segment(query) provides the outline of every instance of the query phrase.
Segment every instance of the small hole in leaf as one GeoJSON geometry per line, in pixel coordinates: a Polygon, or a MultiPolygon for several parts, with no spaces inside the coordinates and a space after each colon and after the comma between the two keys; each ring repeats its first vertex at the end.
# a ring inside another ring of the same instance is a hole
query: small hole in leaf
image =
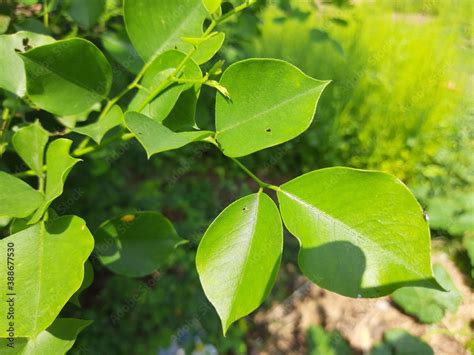
{"type": "Polygon", "coordinates": [[[271,128],[267,128],[266,131],[267,132],[269,133],[273,131],[272,130],[271,128]]]}

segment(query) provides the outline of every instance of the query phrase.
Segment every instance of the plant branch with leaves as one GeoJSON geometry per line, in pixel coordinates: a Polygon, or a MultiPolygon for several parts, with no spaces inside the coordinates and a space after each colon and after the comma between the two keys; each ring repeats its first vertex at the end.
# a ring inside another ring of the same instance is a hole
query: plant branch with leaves
{"type": "MultiPolygon", "coordinates": [[[[263,181],[237,159],[292,140],[310,128],[319,99],[329,82],[313,79],[288,62],[274,59],[253,58],[231,64],[224,71],[222,61],[215,61],[204,74],[201,66],[213,61],[226,36],[217,30],[219,25],[252,5],[256,1],[246,1],[224,11],[220,0],[124,0],[124,19],[129,39],[128,48],[145,63],[131,82],[109,99],[114,73],[107,58],[95,44],[82,38],[57,39],[28,32],[0,35],[0,66],[9,65],[11,70],[0,75],[0,88],[17,96],[27,98],[34,107],[60,118],[82,115],[88,118],[96,105],[103,105],[96,121],[67,126],[65,137],[56,138],[44,128],[43,121],[17,123],[8,108],[3,110],[2,141],[9,127],[16,126],[8,147],[24,161],[29,171],[0,171],[0,217],[12,219],[11,235],[0,241],[3,256],[15,249],[15,328],[12,335],[6,318],[0,318],[0,338],[17,338],[26,347],[54,327],[65,326],[74,335],[86,325],[83,321],[57,318],[66,303],[76,297],[84,278],[84,266],[93,250],[102,264],[113,272],[131,277],[145,276],[160,268],[181,241],[169,220],[155,210],[113,217],[92,234],[88,229],[86,222],[77,216],[58,216],[50,206],[63,192],[65,182],[81,158],[114,142],[135,139],[142,145],[148,157],[198,142],[211,143],[255,181],[260,188],[253,194],[242,197],[223,210],[204,234],[197,249],[196,265],[204,291],[220,316],[224,335],[232,323],[258,308],[270,292],[279,269],[283,248],[283,225],[300,243],[298,262],[303,275],[322,287],[349,297],[379,297],[405,286],[440,288],[431,273],[429,228],[419,204],[405,185],[393,176],[380,172],[338,167],[313,171],[277,187],[263,181]],[[202,85],[216,89],[215,130],[200,130],[194,119],[202,85]],[[36,189],[27,182],[33,175],[39,180],[36,189]],[[278,206],[265,190],[276,191],[278,206]],[[69,137],[84,136],[76,145],[69,137]],[[18,50],[27,42],[29,49],[18,50]]],[[[6,278],[12,270],[3,262],[0,271],[6,278]]],[[[0,310],[6,315],[8,304],[2,303],[0,310]]],[[[41,346],[53,348],[57,345],[52,341],[41,346]]],[[[2,292],[9,292],[2,283],[2,292]]]]}

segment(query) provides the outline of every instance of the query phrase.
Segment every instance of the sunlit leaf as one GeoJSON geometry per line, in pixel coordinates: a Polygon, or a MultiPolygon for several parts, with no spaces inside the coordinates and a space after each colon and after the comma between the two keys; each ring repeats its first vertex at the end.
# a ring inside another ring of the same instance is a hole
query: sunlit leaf
{"type": "MultiPolygon", "coordinates": [[[[6,281],[0,285],[1,292],[6,298],[8,293],[13,293],[15,320],[15,337],[35,337],[45,329],[51,325],[63,307],[74,293],[79,289],[83,279],[83,265],[92,251],[94,242],[93,238],[82,219],[74,216],[65,216],[57,219],[36,224],[16,234],[0,240],[0,250],[3,256],[13,252],[14,275],[14,283],[9,285],[6,281]]],[[[8,320],[6,316],[0,318],[0,337],[8,336],[8,320]]],[[[7,315],[10,305],[5,301],[0,303],[0,313],[7,315]]],[[[0,265],[0,275],[6,275],[10,264],[6,261],[0,265]]]]}
{"type": "Polygon", "coordinates": [[[221,319],[224,334],[233,322],[255,310],[268,295],[273,285],[280,265],[283,243],[283,234],[281,221],[278,210],[273,201],[266,194],[256,193],[242,198],[233,203],[224,210],[209,227],[200,243],[196,257],[196,263],[201,283],[208,299],[216,309],[221,319]]]}
{"type": "Polygon", "coordinates": [[[6,35],[0,35],[0,87],[17,95],[18,96],[23,97],[26,93],[26,77],[24,64],[20,57],[18,56],[17,51],[22,52],[31,47],[35,47],[54,42],[53,37],[31,32],[21,31],[14,34],[6,35]]]}
{"type": "Polygon", "coordinates": [[[178,236],[173,226],[168,219],[156,212],[139,212],[112,219],[103,223],[99,229],[95,234],[96,242],[96,247],[95,252],[102,264],[115,273],[132,277],[137,277],[144,276],[156,271],[166,263],[176,244],[181,240],[178,236]]]}
{"type": "Polygon", "coordinates": [[[201,0],[182,0],[178,1],[160,0],[125,0],[124,5],[124,14],[127,31],[132,43],[144,60],[147,61],[170,49],[178,49],[187,53],[192,47],[191,45],[182,41],[180,37],[198,37],[202,35],[203,31],[203,24],[207,14],[201,0]]]}
{"type": "Polygon", "coordinates": [[[73,346],[79,333],[85,328],[93,322],[89,320],[85,320],[69,318],[57,318],[49,328],[40,333],[37,337],[32,339],[24,338],[14,338],[14,348],[10,349],[7,347],[9,343],[9,339],[0,339],[0,346],[4,349],[8,349],[7,354],[25,355],[54,354],[66,354],[73,346]]]}
{"type": "Polygon", "coordinates": [[[0,171],[0,217],[8,217],[23,218],[28,216],[36,210],[44,201],[44,195],[35,190],[29,185],[21,180],[7,173],[0,171]]]}
{"type": "Polygon", "coordinates": [[[416,286],[441,289],[433,277],[430,258],[430,235],[428,225],[424,218],[422,209],[413,195],[403,183],[394,177],[385,173],[343,168],[329,168],[311,172],[299,177],[281,186],[278,192],[282,216],[287,228],[300,242],[301,247],[298,259],[300,268],[307,277],[320,286],[343,295],[353,297],[376,297],[389,294],[398,288],[406,286],[416,286]]]}
{"type": "Polygon", "coordinates": [[[95,45],[83,39],[75,38],[67,40],[60,41],[33,49],[20,55],[24,60],[27,77],[27,91],[30,98],[40,108],[58,115],[71,115],[83,112],[90,108],[95,104],[105,99],[110,90],[112,79],[112,69],[105,57],[95,45]]]}
{"type": "Polygon", "coordinates": [[[227,156],[236,157],[244,156],[269,147],[291,140],[305,131],[312,122],[320,95],[328,82],[316,80],[306,75],[297,68],[287,62],[271,59],[249,59],[232,64],[223,74],[220,83],[230,93],[230,100],[217,94],[216,101],[216,125],[217,133],[216,137],[223,151],[227,156]]]}
{"type": "Polygon", "coordinates": [[[30,168],[35,172],[37,176],[43,176],[43,171],[44,151],[49,138],[49,132],[44,129],[38,121],[20,129],[12,136],[12,143],[17,153],[30,168]]]}

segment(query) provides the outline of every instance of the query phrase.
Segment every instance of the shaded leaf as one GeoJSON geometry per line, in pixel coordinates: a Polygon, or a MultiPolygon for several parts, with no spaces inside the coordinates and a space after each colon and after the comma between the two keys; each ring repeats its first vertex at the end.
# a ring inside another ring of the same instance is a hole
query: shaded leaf
{"type": "Polygon", "coordinates": [[[89,109],[95,104],[106,98],[111,88],[112,76],[112,69],[105,57],[95,45],[83,39],[75,38],[67,40],[59,41],[33,49],[20,55],[24,60],[27,77],[27,91],[30,98],[38,107],[57,115],[72,115],[81,113],[89,109]]]}
{"type": "Polygon", "coordinates": [[[225,155],[233,157],[244,156],[266,148],[280,144],[292,139],[304,132],[312,122],[320,95],[328,82],[316,80],[306,75],[297,68],[287,62],[271,59],[250,59],[235,63],[228,68],[221,77],[220,84],[228,90],[231,100],[225,98],[218,95],[216,99],[216,137],[225,155]]]}
{"type": "Polygon", "coordinates": [[[261,193],[257,193],[242,198],[229,205],[214,221],[209,227],[199,245],[196,257],[196,265],[203,288],[207,297],[216,309],[220,317],[224,334],[233,322],[245,316],[257,308],[268,295],[272,288],[280,265],[283,243],[283,234],[281,221],[277,207],[268,195],[261,193]]]}
{"type": "Polygon", "coordinates": [[[462,299],[459,291],[447,271],[439,264],[435,264],[433,269],[436,280],[447,292],[430,289],[415,287],[408,287],[397,290],[392,294],[392,298],[405,312],[414,316],[424,323],[435,323],[439,321],[443,318],[446,311],[455,312],[459,306],[462,299]]]}
{"type": "Polygon", "coordinates": [[[41,206],[35,213],[31,219],[30,224],[37,223],[53,201],[63,193],[64,184],[72,168],[81,160],[73,158],[69,154],[69,152],[72,140],[60,138],[49,144],[46,156],[47,168],[47,172],[45,194],[45,198],[44,202],[41,206]]]}
{"type": "Polygon", "coordinates": [[[80,301],[79,297],[81,296],[82,292],[91,286],[93,282],[94,278],[94,272],[93,267],[90,261],[86,261],[84,265],[84,277],[82,283],[80,287],[74,294],[69,301],[78,307],[81,307],[80,301]]]}
{"type": "Polygon", "coordinates": [[[35,190],[29,185],[21,180],[7,173],[0,171],[0,217],[8,217],[23,218],[28,216],[32,213],[43,203],[44,199],[43,194],[35,190]]]}
{"type": "Polygon", "coordinates": [[[435,355],[431,347],[419,338],[413,336],[401,329],[391,329],[393,330],[386,331],[384,335],[384,342],[374,347],[370,352],[371,355],[406,355],[410,354],[417,355],[435,355]]]}
{"type": "Polygon", "coordinates": [[[43,171],[44,151],[49,138],[49,132],[44,129],[38,121],[20,129],[12,136],[12,143],[15,149],[15,150],[25,163],[35,172],[37,176],[43,176],[43,171]]]}
{"type": "Polygon", "coordinates": [[[376,297],[389,294],[398,288],[408,286],[416,286],[441,289],[433,277],[430,259],[430,233],[421,208],[413,195],[401,181],[385,173],[344,168],[329,168],[311,172],[282,185],[278,192],[282,216],[286,226],[291,233],[298,238],[301,248],[299,253],[298,262],[301,269],[308,278],[323,288],[351,297],[376,297]]]}
{"type": "MultiPolygon", "coordinates": [[[[0,240],[0,250],[3,255],[7,255],[7,248],[14,248],[14,267],[15,279],[11,289],[5,281],[0,287],[2,294],[14,293],[15,327],[15,337],[35,337],[45,329],[51,325],[63,307],[74,293],[79,289],[83,279],[83,265],[92,251],[94,242],[93,238],[82,219],[74,216],[65,216],[57,219],[39,223],[4,239],[0,240]]],[[[8,321],[7,317],[0,317],[0,337],[7,337],[8,321]]],[[[0,307],[1,313],[7,315],[9,306],[8,302],[1,302],[0,307]]],[[[0,275],[7,275],[7,262],[0,264],[0,275]]]]}
{"type": "MultiPolygon", "coordinates": [[[[142,103],[153,90],[161,86],[187,56],[183,53],[175,50],[171,50],[164,53],[155,59],[146,72],[140,84],[142,87],[129,105],[129,110],[132,111],[138,110],[142,103]]],[[[142,111],[143,113],[161,123],[171,112],[182,92],[192,86],[192,84],[174,84],[169,86],[142,111]]],[[[183,69],[181,78],[186,79],[201,79],[202,73],[198,65],[193,60],[188,60],[183,69]]]]}
{"type": "Polygon", "coordinates": [[[134,48],[127,37],[126,33],[104,32],[101,37],[103,46],[108,53],[121,65],[133,74],[137,75],[140,71],[144,64],[143,61],[134,48]]]}
{"type": "Polygon", "coordinates": [[[159,213],[155,212],[139,212],[109,220],[103,223],[95,235],[96,241],[96,247],[95,252],[102,264],[115,273],[132,277],[139,277],[144,276],[156,271],[166,263],[175,246],[180,240],[173,226],[168,219],[159,213]]]}
{"type": "Polygon", "coordinates": [[[142,114],[134,112],[127,112],[125,116],[125,121],[127,126],[146,150],[148,158],[155,154],[162,152],[180,148],[190,143],[201,140],[209,136],[214,132],[206,131],[174,132],[162,124],[142,114]]]}
{"type": "MultiPolygon", "coordinates": [[[[6,352],[9,354],[28,355],[49,354],[66,354],[71,349],[75,342],[78,335],[81,331],[93,322],[89,320],[85,320],[69,318],[57,318],[54,322],[48,329],[43,331],[35,339],[21,338],[15,338],[14,342],[15,348],[6,352]]],[[[0,339],[0,346],[5,350],[8,343],[8,339],[0,339]]]]}
{"type": "Polygon", "coordinates": [[[79,26],[86,29],[90,29],[92,27],[97,23],[105,9],[106,1],[104,0],[70,0],[69,7],[67,11],[68,13],[79,26]]]}

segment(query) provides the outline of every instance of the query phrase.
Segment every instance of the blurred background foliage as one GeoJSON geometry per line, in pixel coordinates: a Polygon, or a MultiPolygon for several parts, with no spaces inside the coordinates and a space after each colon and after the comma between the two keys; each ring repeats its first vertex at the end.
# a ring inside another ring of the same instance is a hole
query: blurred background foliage
{"type": "MultiPolygon", "coordinates": [[[[427,211],[434,237],[443,240],[443,247],[454,259],[466,276],[470,276],[474,254],[474,63],[473,2],[469,0],[421,0],[325,1],[259,0],[256,6],[225,25],[226,42],[219,56],[228,64],[249,57],[272,57],[287,60],[315,78],[333,81],[322,96],[312,128],[296,140],[245,158],[244,162],[262,177],[277,184],[314,169],[339,165],[380,170],[395,174],[411,187],[427,211]]],[[[94,319],[94,323],[79,336],[75,352],[85,354],[156,354],[174,354],[179,346],[198,355],[219,349],[219,353],[244,353],[265,343],[265,332],[246,318],[233,327],[226,338],[221,335],[216,314],[204,297],[194,266],[196,245],[210,222],[227,204],[253,190],[255,186],[227,160],[206,145],[196,144],[179,151],[161,154],[148,161],[139,145],[131,141],[113,145],[90,156],[71,175],[66,193],[53,207],[59,214],[78,214],[86,219],[92,231],[103,221],[114,216],[139,210],[160,210],[173,221],[180,235],[191,242],[178,249],[169,266],[144,279],[130,279],[113,275],[93,260],[95,279],[93,285],[80,297],[82,309],[68,304],[64,314],[94,319]]],[[[57,39],[79,35],[90,39],[104,50],[114,69],[114,87],[118,89],[131,81],[141,61],[121,61],[119,56],[129,53],[121,13],[121,0],[95,2],[93,21],[79,12],[76,0],[49,0],[49,28],[38,18],[44,16],[44,9],[35,5],[36,1],[23,0],[21,6],[9,0],[0,4],[0,32],[23,30],[53,34],[57,39]],[[118,44],[126,44],[124,53],[116,50],[118,44]]],[[[213,92],[203,87],[197,117],[201,128],[213,127],[213,92]]],[[[334,334],[325,334],[321,327],[309,330],[308,349],[331,349],[334,334]]],[[[264,307],[283,301],[292,292],[283,271],[278,283],[264,307]]],[[[284,264],[296,264],[297,242],[287,236],[284,264]]],[[[5,92],[0,93],[4,107],[27,110],[19,100],[5,92]]],[[[52,131],[64,129],[61,124],[45,113],[40,120],[52,131]]],[[[19,161],[7,150],[0,164],[19,166],[19,161]]],[[[88,117],[69,117],[61,123],[77,122],[88,117]]],[[[27,120],[37,119],[37,111],[27,111],[27,120]]],[[[224,11],[233,6],[225,2],[224,11]]]]}

